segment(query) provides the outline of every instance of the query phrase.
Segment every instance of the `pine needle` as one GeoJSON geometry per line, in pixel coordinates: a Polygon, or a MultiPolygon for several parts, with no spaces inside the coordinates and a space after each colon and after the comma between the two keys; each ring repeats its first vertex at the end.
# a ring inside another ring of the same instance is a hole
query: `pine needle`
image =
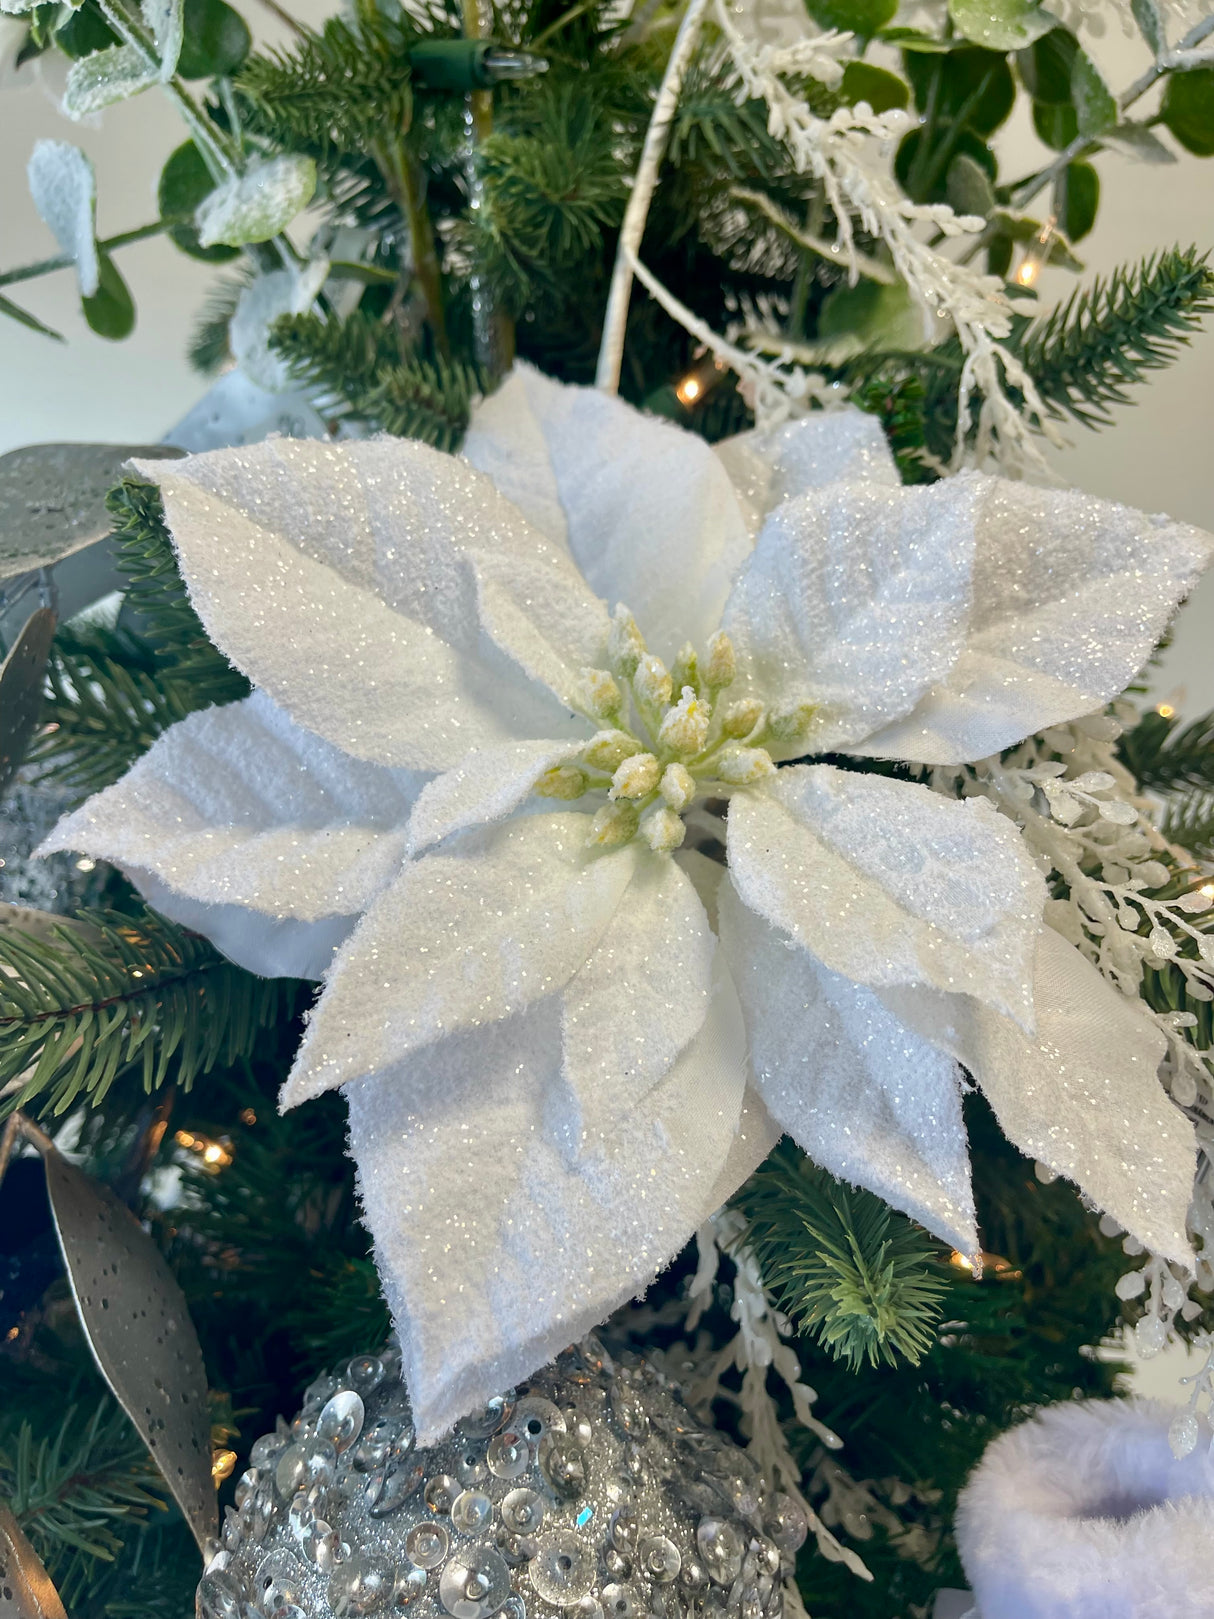
{"type": "Polygon", "coordinates": [[[862,1365],[897,1364],[899,1356],[915,1365],[932,1346],[947,1282],[934,1271],[942,1250],[918,1227],[871,1193],[847,1187],[786,1146],[775,1153],[745,1187],[738,1201],[749,1222],[748,1241],[780,1309],[833,1356],[858,1371],[862,1365]]]}

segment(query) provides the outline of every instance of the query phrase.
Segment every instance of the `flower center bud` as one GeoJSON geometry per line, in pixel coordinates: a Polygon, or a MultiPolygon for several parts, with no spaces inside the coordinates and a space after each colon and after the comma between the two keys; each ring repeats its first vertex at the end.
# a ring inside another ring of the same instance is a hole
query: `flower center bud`
{"type": "Polygon", "coordinates": [[[583,668],[575,706],[597,729],[576,758],[547,770],[534,784],[537,795],[570,801],[601,793],[603,800],[588,819],[587,845],[600,851],[617,848],[640,836],[655,852],[668,853],[680,847],[687,833],[683,818],[699,796],[722,796],[756,785],[776,769],[768,746],[798,744],[809,735],[816,710],[808,702],[772,708],[753,696],[726,703],[721,695],[737,680],[737,658],[729,634],[719,630],[709,640],[705,657],[689,642],[681,648],[671,670],[648,649],[632,615],[622,604],[613,613],[607,648],[609,669],[583,668]]]}

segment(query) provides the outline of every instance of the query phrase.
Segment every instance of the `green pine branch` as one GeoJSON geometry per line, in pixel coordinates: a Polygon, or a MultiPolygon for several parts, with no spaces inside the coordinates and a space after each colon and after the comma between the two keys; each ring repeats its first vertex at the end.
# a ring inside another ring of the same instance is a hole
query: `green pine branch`
{"type": "Polygon", "coordinates": [[[1119,744],[1119,755],[1141,788],[1161,793],[1170,793],[1185,789],[1214,790],[1214,713],[1207,714],[1184,726],[1178,717],[1165,715],[1152,708],[1144,713],[1136,725],[1122,735],[1119,744]]]}
{"type": "Polygon", "coordinates": [[[132,1520],[144,1521],[152,1509],[165,1510],[163,1483],[148,1453],[123,1412],[109,1399],[103,1399],[87,1419],[74,1405],[68,1407],[52,1431],[37,1436],[29,1421],[21,1420],[0,1441],[0,1482],[15,1516],[69,1602],[71,1597],[62,1587],[78,1567],[83,1574],[90,1559],[112,1562],[122,1550],[132,1520]]]}
{"type": "Polygon", "coordinates": [[[899,1356],[915,1365],[932,1346],[947,1282],[936,1272],[941,1248],[918,1227],[873,1194],[837,1182],[800,1153],[784,1148],[769,1158],[737,1198],[748,1221],[747,1242],[781,1311],[833,1356],[857,1371],[862,1365],[897,1364],[899,1356]]]}
{"type": "Polygon", "coordinates": [[[205,940],[146,909],[133,917],[114,911],[83,912],[78,922],[59,925],[50,940],[13,928],[0,936],[0,1088],[20,1079],[20,1088],[5,1100],[6,1112],[40,1098],[42,1110],[59,1116],[82,1097],[99,1104],[120,1074],[133,1069],[148,1093],[172,1081],[183,1089],[216,1066],[228,1066],[253,1052],[261,1032],[294,1008],[298,988],[292,980],[258,978],[226,960],[205,940]]]}
{"type": "Polygon", "coordinates": [[[395,435],[420,439],[442,450],[454,450],[468,425],[472,402],[479,389],[477,377],[470,367],[438,358],[431,360],[410,356],[403,351],[396,326],[358,310],[344,320],[325,319],[313,314],[286,316],[275,323],[271,341],[300,381],[317,391],[326,407],[395,435]]]}
{"type": "Polygon", "coordinates": [[[1207,860],[1214,859],[1214,787],[1194,787],[1189,792],[1182,792],[1168,801],[1162,821],[1161,829],[1165,837],[1196,857],[1207,860]]]}
{"type": "Polygon", "coordinates": [[[308,31],[289,48],[267,50],[249,58],[236,77],[233,85],[248,129],[282,149],[313,152],[322,157],[368,150],[388,132],[406,131],[412,117],[412,92],[408,50],[410,40],[422,36],[406,32],[404,11],[394,10],[393,17],[364,5],[356,23],[331,17],[320,33],[308,31]]]}
{"type": "Polygon", "coordinates": [[[1202,316],[1214,309],[1214,274],[1205,255],[1193,248],[1160,251],[1135,266],[1127,266],[1074,291],[1068,300],[1026,329],[1014,345],[1054,417],[1069,415],[1092,429],[1111,422],[1110,407],[1132,403],[1129,386],[1145,381],[1148,373],[1173,363],[1200,324],[1202,316]]]}

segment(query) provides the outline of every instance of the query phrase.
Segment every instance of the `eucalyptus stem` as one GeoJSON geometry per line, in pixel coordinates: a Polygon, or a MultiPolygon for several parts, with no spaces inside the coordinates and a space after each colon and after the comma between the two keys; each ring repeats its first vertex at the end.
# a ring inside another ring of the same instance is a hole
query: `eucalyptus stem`
{"type": "MultiPolygon", "coordinates": [[[[1173,50],[1160,57],[1117,98],[1118,115],[1122,115],[1162,77],[1171,71],[1165,58],[1193,49],[1214,31],[1214,14],[1196,24],[1173,50]]],[[[1081,134],[1076,136],[1051,164],[1044,169],[1013,186],[1019,206],[1026,205],[1073,162],[1100,148],[1100,140],[1096,137],[1081,134]]]]}
{"type": "Polygon", "coordinates": [[[390,145],[379,145],[375,151],[376,159],[390,191],[408,225],[413,273],[422,296],[436,348],[444,358],[449,357],[450,349],[446,328],[440,267],[432,225],[425,203],[422,173],[406,147],[404,134],[397,134],[390,145]]]}
{"type": "MultiPolygon", "coordinates": [[[[189,223],[190,216],[183,215],[163,218],[152,223],[97,242],[99,253],[110,253],[127,245],[156,236],[179,225],[189,223]]],[[[70,267],[76,262],[72,255],[61,254],[31,264],[0,273],[0,287],[29,280],[70,267]]]]}

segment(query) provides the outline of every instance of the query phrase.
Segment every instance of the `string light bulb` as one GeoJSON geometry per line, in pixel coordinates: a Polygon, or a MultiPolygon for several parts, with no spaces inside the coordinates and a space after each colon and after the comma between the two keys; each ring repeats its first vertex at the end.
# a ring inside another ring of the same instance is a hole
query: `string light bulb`
{"type": "Polygon", "coordinates": [[[1176,712],[1175,708],[1171,703],[1164,702],[1157,705],[1156,711],[1159,716],[1169,720],[1174,717],[1176,712]]]}
{"type": "Polygon", "coordinates": [[[706,356],[675,385],[675,397],[686,410],[696,406],[717,386],[726,373],[726,367],[713,356],[706,356]]]}
{"type": "Polygon", "coordinates": [[[226,1138],[213,1139],[182,1128],[175,1132],[174,1139],[177,1145],[198,1155],[207,1168],[216,1172],[229,1166],[233,1160],[230,1141],[226,1138]]]}
{"type": "Polygon", "coordinates": [[[1056,217],[1051,215],[1029,244],[1014,276],[1014,281],[1017,286],[1027,289],[1035,288],[1042,270],[1048,261],[1056,224],[1056,217]]]}
{"type": "Polygon", "coordinates": [[[212,1480],[217,1488],[225,1480],[231,1476],[234,1471],[237,1459],[236,1451],[225,1449],[214,1452],[211,1467],[212,1480]]]}

